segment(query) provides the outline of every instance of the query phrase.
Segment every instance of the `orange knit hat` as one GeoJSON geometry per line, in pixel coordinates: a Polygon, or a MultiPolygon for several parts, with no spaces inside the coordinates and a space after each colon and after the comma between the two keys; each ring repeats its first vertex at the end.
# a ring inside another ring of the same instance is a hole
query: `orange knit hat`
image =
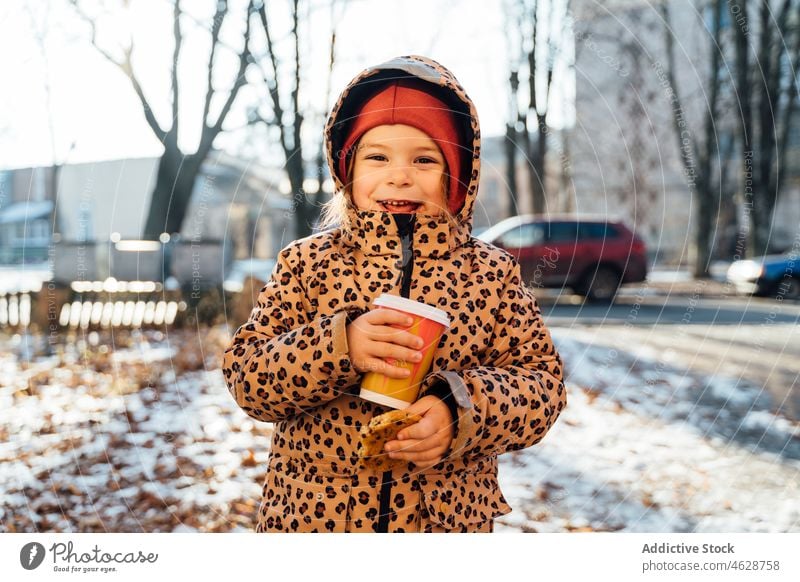
{"type": "Polygon", "coordinates": [[[456,215],[464,202],[466,194],[459,181],[461,165],[459,134],[454,116],[450,108],[442,101],[426,90],[427,82],[413,79],[394,80],[382,87],[380,91],[368,99],[357,112],[348,131],[339,160],[339,172],[342,177],[347,175],[347,160],[358,140],[368,131],[378,126],[400,124],[409,125],[426,133],[438,146],[447,162],[449,178],[448,199],[448,207],[451,213],[456,215]]]}

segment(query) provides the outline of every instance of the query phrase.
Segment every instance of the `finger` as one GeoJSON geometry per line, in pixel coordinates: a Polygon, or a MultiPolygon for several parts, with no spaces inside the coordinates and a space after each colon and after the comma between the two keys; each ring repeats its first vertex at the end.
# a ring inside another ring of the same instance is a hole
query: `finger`
{"type": "Polygon", "coordinates": [[[374,338],[377,335],[385,336],[391,334],[396,334],[401,333],[401,329],[405,329],[414,322],[408,315],[398,311],[386,309],[377,309],[368,312],[358,318],[351,324],[364,334],[374,338]]]}
{"type": "Polygon", "coordinates": [[[405,346],[412,349],[421,349],[425,347],[423,339],[412,333],[394,327],[381,325],[372,326],[368,332],[371,338],[380,341],[392,343],[398,345],[405,346]]]}
{"type": "Polygon", "coordinates": [[[370,310],[368,320],[373,325],[394,325],[407,327],[413,324],[413,319],[407,314],[393,309],[385,308],[370,310]]]}
{"type": "Polygon", "coordinates": [[[429,418],[423,417],[420,421],[404,429],[398,433],[398,440],[403,441],[414,439],[419,440],[428,439],[436,434],[437,432],[435,425],[429,418]]]}
{"type": "Polygon", "coordinates": [[[436,396],[429,395],[423,397],[416,401],[406,408],[406,412],[420,415],[421,416],[425,416],[435,403],[439,402],[441,400],[436,396]]]}
{"type": "Polygon", "coordinates": [[[396,452],[401,453],[419,453],[435,449],[439,450],[443,448],[443,443],[438,439],[431,438],[422,440],[412,439],[400,441],[396,440],[387,441],[384,446],[384,451],[388,453],[396,452]]]}
{"type": "Polygon", "coordinates": [[[368,358],[361,368],[365,372],[374,372],[385,375],[391,378],[408,378],[411,374],[410,370],[393,365],[381,359],[375,358],[368,358]]]}
{"type": "Polygon", "coordinates": [[[371,355],[385,359],[390,358],[401,361],[415,364],[421,361],[424,355],[421,352],[394,344],[380,341],[373,342],[371,355]]]}
{"type": "Polygon", "coordinates": [[[423,339],[409,332],[403,332],[398,338],[401,342],[397,342],[410,348],[420,350],[426,346],[423,339]]]}
{"type": "Polygon", "coordinates": [[[423,340],[414,334],[393,326],[383,325],[372,325],[366,332],[369,338],[375,341],[379,341],[407,347],[413,349],[421,349],[425,347],[423,340]]]}

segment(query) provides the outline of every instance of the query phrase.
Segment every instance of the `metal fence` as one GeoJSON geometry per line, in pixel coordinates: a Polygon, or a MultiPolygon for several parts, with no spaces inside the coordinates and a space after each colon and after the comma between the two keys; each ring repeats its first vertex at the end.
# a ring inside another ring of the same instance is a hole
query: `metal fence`
{"type": "Polygon", "coordinates": [[[70,329],[105,329],[113,327],[145,328],[181,324],[181,314],[187,310],[187,303],[183,301],[181,291],[165,291],[160,283],[135,281],[131,282],[118,282],[110,279],[105,281],[85,282],[76,282],[67,287],[45,282],[40,289],[9,291],[0,294],[0,329],[14,332],[24,330],[37,331],[45,333],[70,329]]]}
{"type": "Polygon", "coordinates": [[[60,241],[53,244],[53,281],[63,284],[70,284],[74,281],[101,281],[111,278],[122,281],[151,281],[163,283],[171,277],[182,287],[191,286],[196,290],[211,288],[223,282],[232,264],[231,245],[225,241],[215,240],[196,240],[173,238],[166,242],[138,240],[121,240],[105,242],[86,242],[60,241]]]}
{"type": "Polygon", "coordinates": [[[5,280],[0,287],[0,330],[13,332],[24,330],[50,333],[68,329],[101,329],[114,327],[137,328],[171,326],[180,326],[190,313],[202,323],[212,323],[221,316],[227,300],[223,286],[231,265],[230,246],[223,241],[192,241],[173,238],[165,243],[156,241],[76,242],[55,242],[50,248],[51,279],[41,282],[5,280]]]}

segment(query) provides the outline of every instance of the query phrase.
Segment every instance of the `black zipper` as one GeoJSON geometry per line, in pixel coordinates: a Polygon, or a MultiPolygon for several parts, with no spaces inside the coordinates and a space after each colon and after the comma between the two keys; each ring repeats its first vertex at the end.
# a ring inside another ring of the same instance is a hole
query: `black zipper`
{"type": "MultiPolygon", "coordinates": [[[[392,214],[398,227],[398,232],[400,236],[402,251],[401,278],[401,296],[405,298],[409,297],[413,268],[413,237],[415,214],[392,214]]],[[[378,527],[377,533],[388,533],[389,518],[391,514],[390,505],[391,490],[393,483],[391,471],[383,471],[380,493],[380,503],[378,527]]]]}

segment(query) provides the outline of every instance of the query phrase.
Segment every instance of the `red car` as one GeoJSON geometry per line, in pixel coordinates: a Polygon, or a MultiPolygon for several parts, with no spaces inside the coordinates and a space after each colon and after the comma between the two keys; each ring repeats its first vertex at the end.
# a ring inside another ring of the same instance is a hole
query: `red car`
{"type": "Polygon", "coordinates": [[[588,219],[572,217],[544,217],[532,215],[523,215],[506,219],[482,232],[476,237],[507,251],[519,261],[525,282],[534,287],[569,288],[594,302],[611,302],[621,284],[645,281],[647,274],[646,244],[622,222],[602,219],[588,219]]]}

